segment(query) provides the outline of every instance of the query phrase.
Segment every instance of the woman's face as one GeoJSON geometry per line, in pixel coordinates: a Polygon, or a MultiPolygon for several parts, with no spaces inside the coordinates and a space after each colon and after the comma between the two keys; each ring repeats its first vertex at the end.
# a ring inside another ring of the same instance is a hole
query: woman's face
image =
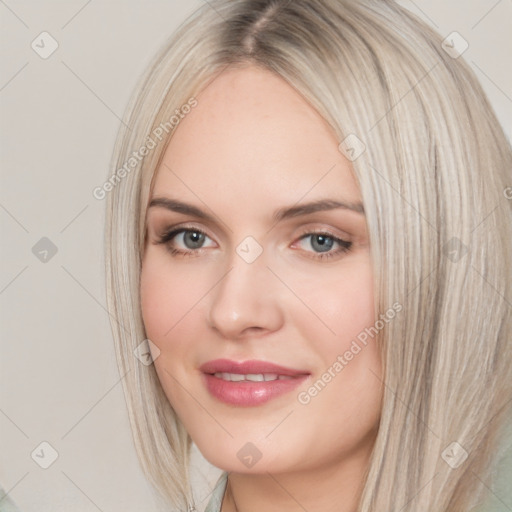
{"type": "Polygon", "coordinates": [[[364,345],[364,329],[374,325],[374,295],[368,238],[359,187],[331,129],[310,105],[282,79],[256,67],[224,70],[197,98],[198,105],[180,122],[158,169],[147,217],[147,238],[141,278],[142,313],[147,335],[160,351],[154,362],[163,390],[198,448],[212,464],[229,471],[257,473],[295,471],[341,463],[352,457],[365,459],[371,449],[379,417],[381,397],[381,367],[377,346],[369,335],[364,345]]]}

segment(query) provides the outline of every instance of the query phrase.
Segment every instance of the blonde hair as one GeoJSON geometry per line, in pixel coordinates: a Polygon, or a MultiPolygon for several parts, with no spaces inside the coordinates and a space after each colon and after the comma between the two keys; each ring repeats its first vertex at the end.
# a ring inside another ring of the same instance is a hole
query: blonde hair
{"type": "Polygon", "coordinates": [[[134,350],[146,337],[140,309],[139,280],[145,237],[145,214],[153,178],[175,127],[168,120],[228,66],[258,65],[277,74],[298,90],[331,126],[341,143],[348,136],[364,150],[352,163],[361,191],[366,215],[374,268],[377,312],[382,312],[398,301],[405,310],[379,332],[385,388],[380,424],[359,507],[359,512],[411,509],[441,512],[465,512],[480,502],[486,489],[478,480],[488,480],[507,405],[512,396],[511,320],[510,316],[512,241],[511,203],[504,195],[512,166],[512,151],[478,81],[465,61],[444,50],[441,37],[409,12],[391,0],[214,0],[200,9],[176,32],[152,63],[131,102],[115,148],[113,167],[120,170],[139,148],[152,146],[109,189],[106,228],[106,260],[107,294],[118,361],[137,453],[148,479],[176,510],[185,510],[192,503],[187,461],[191,440],[163,393],[153,365],[145,366],[134,357],[134,350]],[[459,467],[448,463],[450,456],[461,459],[465,452],[469,456],[459,467]]]}

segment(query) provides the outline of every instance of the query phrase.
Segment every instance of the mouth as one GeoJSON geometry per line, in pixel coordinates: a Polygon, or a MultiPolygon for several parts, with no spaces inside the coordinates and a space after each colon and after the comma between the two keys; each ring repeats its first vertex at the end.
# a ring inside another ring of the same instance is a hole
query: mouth
{"type": "Polygon", "coordinates": [[[306,371],[293,369],[262,361],[251,361],[239,362],[223,359],[218,359],[204,364],[200,368],[203,374],[204,383],[210,395],[221,402],[239,407],[247,407],[261,405],[291,391],[307,379],[311,373],[306,371]]]}
{"type": "Polygon", "coordinates": [[[264,382],[279,380],[293,379],[294,377],[284,375],[272,374],[271,373],[265,374],[242,374],[232,373],[218,372],[213,374],[216,377],[222,379],[226,381],[237,382],[264,382]]]}

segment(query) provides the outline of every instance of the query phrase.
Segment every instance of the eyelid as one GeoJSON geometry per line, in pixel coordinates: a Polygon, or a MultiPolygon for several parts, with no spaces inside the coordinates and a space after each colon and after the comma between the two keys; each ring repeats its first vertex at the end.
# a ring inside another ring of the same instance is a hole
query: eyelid
{"type": "Polygon", "coordinates": [[[209,234],[207,229],[194,224],[188,223],[184,223],[180,223],[173,225],[166,225],[161,229],[157,230],[157,238],[162,238],[168,235],[173,232],[177,234],[182,231],[195,231],[203,234],[214,241],[214,237],[209,234]]]}
{"type": "MultiPolygon", "coordinates": [[[[354,237],[345,232],[341,232],[341,230],[329,227],[318,227],[318,223],[315,223],[317,227],[309,225],[301,226],[299,233],[293,236],[294,240],[298,239],[307,234],[324,234],[335,238],[339,238],[345,241],[353,241],[354,237]]],[[[213,240],[216,238],[209,234],[207,229],[203,228],[192,222],[185,222],[169,226],[166,224],[164,228],[155,230],[158,238],[163,237],[172,232],[178,232],[182,230],[194,230],[203,233],[211,239],[213,240]]]]}
{"type": "Polygon", "coordinates": [[[332,237],[341,239],[348,242],[353,241],[355,237],[346,232],[330,226],[328,227],[321,227],[318,223],[314,223],[313,227],[310,222],[310,224],[305,226],[301,226],[300,230],[298,235],[293,236],[298,238],[302,237],[307,234],[324,234],[332,237]]]}
{"type": "MultiPolygon", "coordinates": [[[[301,235],[293,242],[292,247],[294,247],[305,239],[309,237],[317,235],[321,235],[333,239],[341,248],[348,249],[353,246],[353,241],[346,237],[342,238],[328,230],[307,230],[301,235]]],[[[333,252],[328,254],[334,254],[336,251],[333,252]]],[[[316,253],[312,252],[315,254],[323,254],[321,253],[316,253]]],[[[310,250],[305,252],[311,252],[310,250]]]]}
{"type": "Polygon", "coordinates": [[[209,245],[206,247],[202,247],[195,249],[190,249],[186,248],[177,250],[198,253],[206,249],[218,248],[218,245],[214,237],[210,236],[206,230],[193,226],[177,226],[166,229],[158,238],[157,244],[167,244],[176,243],[176,239],[181,236],[184,236],[188,232],[199,233],[205,236],[205,245],[209,242],[214,246],[209,245]]]}
{"type": "Polygon", "coordinates": [[[227,238],[229,234],[232,230],[221,220],[212,222],[208,219],[199,218],[193,215],[189,215],[185,213],[173,212],[167,210],[161,211],[161,208],[156,208],[150,214],[147,219],[147,228],[149,231],[149,226],[153,226],[153,231],[157,236],[162,233],[170,231],[171,229],[180,227],[183,229],[196,229],[206,233],[207,229],[210,233],[214,233],[217,238],[227,238]]]}

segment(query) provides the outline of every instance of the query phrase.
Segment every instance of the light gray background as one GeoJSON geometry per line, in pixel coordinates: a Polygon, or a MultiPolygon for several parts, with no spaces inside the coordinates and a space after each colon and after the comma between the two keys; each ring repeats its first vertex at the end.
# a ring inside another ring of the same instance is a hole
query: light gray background
{"type": "MultiPolygon", "coordinates": [[[[135,459],[106,311],[103,278],[103,238],[104,202],[93,199],[92,189],[102,184],[109,173],[109,161],[115,136],[132,88],[153,54],[189,13],[202,4],[202,0],[158,1],[71,0],[30,1],[0,0],[1,32],[1,76],[0,80],[2,192],[0,198],[0,218],[2,233],[2,269],[0,277],[0,298],[2,310],[2,333],[0,355],[0,483],[25,512],[158,510],[135,459]],[[44,471],[29,456],[42,441],[48,441],[60,454],[56,462],[44,471]],[[45,30],[59,42],[58,50],[45,61],[31,49],[31,42],[45,30]],[[43,264],[31,250],[43,236],[54,242],[59,252],[43,264]]],[[[401,1],[445,36],[457,30],[470,44],[464,56],[472,66],[490,98],[509,138],[512,130],[512,47],[511,40],[512,0],[488,1],[405,0],[401,1]]],[[[198,494],[206,503],[207,489],[220,473],[197,457],[198,494]]],[[[489,511],[512,511],[512,497],[494,496],[489,511]]]]}

